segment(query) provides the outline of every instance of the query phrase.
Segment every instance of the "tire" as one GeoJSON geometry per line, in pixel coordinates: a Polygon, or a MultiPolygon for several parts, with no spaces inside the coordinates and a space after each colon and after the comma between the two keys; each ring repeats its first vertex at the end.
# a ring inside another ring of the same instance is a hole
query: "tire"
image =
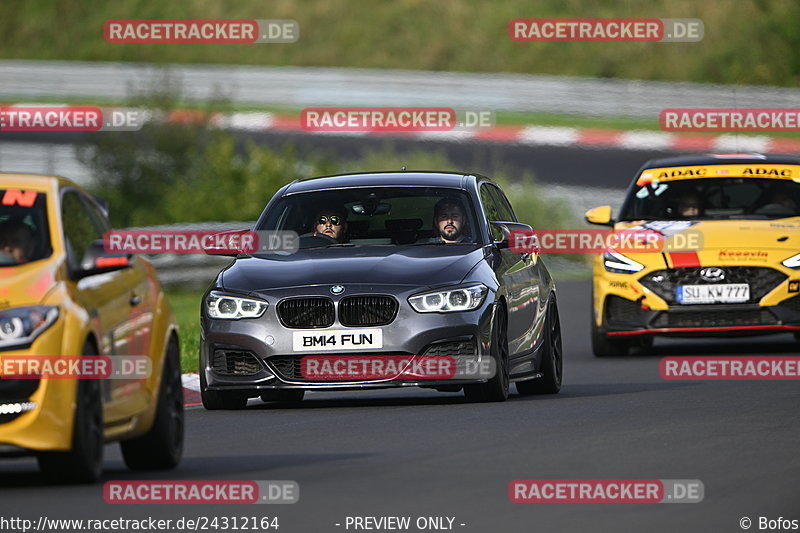
{"type": "Polygon", "coordinates": [[[596,357],[627,356],[631,347],[630,341],[625,340],[611,340],[604,334],[600,330],[592,317],[591,326],[591,339],[592,351],[596,357]]]}
{"type": "Polygon", "coordinates": [[[491,355],[495,362],[496,371],[494,376],[485,383],[468,385],[464,386],[464,393],[468,402],[502,402],[508,398],[509,386],[508,352],[507,333],[507,316],[505,307],[499,305],[494,320],[492,330],[491,355]]]}
{"type": "Polygon", "coordinates": [[[206,410],[239,410],[243,409],[247,406],[248,398],[238,393],[232,392],[213,391],[207,390],[207,383],[205,377],[205,369],[200,367],[200,384],[202,404],[206,410]]]}
{"type": "MultiPolygon", "coordinates": [[[[104,443],[105,445],[102,396],[99,379],[84,379],[78,381],[76,396],[76,407],[73,425],[72,448],[67,452],[45,452],[38,454],[37,459],[40,471],[48,478],[54,481],[68,483],[92,483],[97,481],[102,475],[104,443]]],[[[97,351],[91,341],[84,343],[83,355],[96,355],[97,351]]]]}
{"type": "Polygon", "coordinates": [[[183,395],[180,367],[180,354],[177,340],[173,338],[169,342],[163,368],[161,383],[159,388],[155,418],[152,426],[148,433],[132,439],[121,441],[120,446],[125,463],[131,470],[162,470],[174,468],[180,461],[183,453],[184,435],[184,418],[183,395]]]}
{"type": "Polygon", "coordinates": [[[298,403],[303,400],[305,391],[303,390],[291,389],[293,390],[275,390],[265,391],[261,393],[260,398],[263,402],[275,402],[298,403]]]}
{"type": "Polygon", "coordinates": [[[559,314],[556,300],[554,295],[553,299],[548,307],[545,344],[540,370],[544,375],[543,377],[516,383],[518,393],[523,396],[539,394],[557,394],[561,388],[563,377],[563,353],[559,314]]]}

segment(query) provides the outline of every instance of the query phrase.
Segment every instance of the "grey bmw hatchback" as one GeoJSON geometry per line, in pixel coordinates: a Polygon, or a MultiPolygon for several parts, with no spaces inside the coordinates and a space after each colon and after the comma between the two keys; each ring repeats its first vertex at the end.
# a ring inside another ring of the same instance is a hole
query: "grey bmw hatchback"
{"type": "Polygon", "coordinates": [[[511,231],[532,229],[519,222],[513,208],[499,186],[484,176],[452,173],[402,171],[339,175],[297,180],[279,190],[265,208],[254,229],[258,232],[289,232],[297,237],[294,250],[239,253],[215,278],[201,304],[200,382],[203,406],[208,409],[240,409],[257,396],[264,401],[300,402],[306,391],[354,390],[414,386],[454,393],[463,390],[468,401],[505,401],[513,382],[521,395],[558,393],[562,382],[562,347],[555,284],[538,253],[515,253],[509,246],[511,231]]]}

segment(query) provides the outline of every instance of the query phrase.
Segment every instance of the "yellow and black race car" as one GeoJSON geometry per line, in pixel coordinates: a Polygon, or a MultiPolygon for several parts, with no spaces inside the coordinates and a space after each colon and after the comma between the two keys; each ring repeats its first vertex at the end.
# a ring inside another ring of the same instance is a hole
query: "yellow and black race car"
{"type": "Polygon", "coordinates": [[[687,336],[742,335],[791,332],[800,340],[800,158],[751,154],[722,154],[653,160],[644,165],[632,182],[618,216],[613,220],[610,206],[597,207],[585,213],[588,223],[612,226],[615,232],[633,230],[659,233],[665,244],[657,251],[629,252],[610,249],[595,258],[593,269],[593,298],[592,345],[596,357],[627,353],[631,347],[649,348],[657,335],[687,336]]]}
{"type": "Polygon", "coordinates": [[[140,256],[107,254],[102,236],[111,229],[104,208],[95,198],[64,178],[0,173],[0,388],[0,456],[36,455],[42,472],[57,480],[91,482],[101,474],[104,442],[120,440],[125,464],[134,469],[172,468],[180,461],[183,447],[183,411],[177,324],[151,264],[140,256]],[[40,362],[48,357],[65,360],[61,357],[98,356],[118,361],[134,358],[150,363],[149,377],[133,376],[129,379],[91,379],[53,374],[18,374],[11,363],[37,357],[40,362]]]}

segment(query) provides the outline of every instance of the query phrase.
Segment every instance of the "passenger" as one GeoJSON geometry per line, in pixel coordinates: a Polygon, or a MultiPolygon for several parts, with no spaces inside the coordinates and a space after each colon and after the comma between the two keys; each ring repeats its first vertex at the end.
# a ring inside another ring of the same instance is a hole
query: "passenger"
{"type": "Polygon", "coordinates": [[[434,207],[433,227],[434,231],[434,241],[449,243],[471,242],[465,234],[466,226],[465,211],[462,204],[459,199],[447,197],[439,201],[434,207]]]}
{"type": "Polygon", "coordinates": [[[0,224],[0,253],[1,253],[13,258],[17,264],[27,263],[32,259],[34,251],[34,237],[32,229],[28,225],[18,221],[8,221],[0,224]]]}

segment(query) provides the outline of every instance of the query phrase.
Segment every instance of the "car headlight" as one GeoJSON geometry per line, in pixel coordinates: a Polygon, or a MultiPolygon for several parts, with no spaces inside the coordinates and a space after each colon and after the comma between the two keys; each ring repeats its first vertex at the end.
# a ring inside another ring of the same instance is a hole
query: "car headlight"
{"type": "Polygon", "coordinates": [[[230,295],[213,292],[208,295],[205,301],[206,312],[210,318],[220,319],[260,318],[268,307],[268,302],[261,300],[230,295]]]}
{"type": "Polygon", "coordinates": [[[643,265],[617,252],[609,251],[603,254],[603,260],[605,269],[609,272],[616,273],[625,273],[627,274],[641,271],[644,267],[643,265]]]}
{"type": "Polygon", "coordinates": [[[17,346],[30,344],[56,321],[59,315],[59,307],[51,306],[32,306],[6,309],[0,312],[0,349],[4,349],[17,346]]]}
{"type": "Polygon", "coordinates": [[[427,292],[412,296],[408,300],[414,310],[421,313],[432,312],[456,312],[473,310],[481,305],[488,290],[486,286],[482,284],[472,286],[463,288],[427,292]]]}
{"type": "Polygon", "coordinates": [[[797,254],[787,259],[782,262],[783,265],[789,268],[796,269],[800,269],[800,254],[797,254]]]}

